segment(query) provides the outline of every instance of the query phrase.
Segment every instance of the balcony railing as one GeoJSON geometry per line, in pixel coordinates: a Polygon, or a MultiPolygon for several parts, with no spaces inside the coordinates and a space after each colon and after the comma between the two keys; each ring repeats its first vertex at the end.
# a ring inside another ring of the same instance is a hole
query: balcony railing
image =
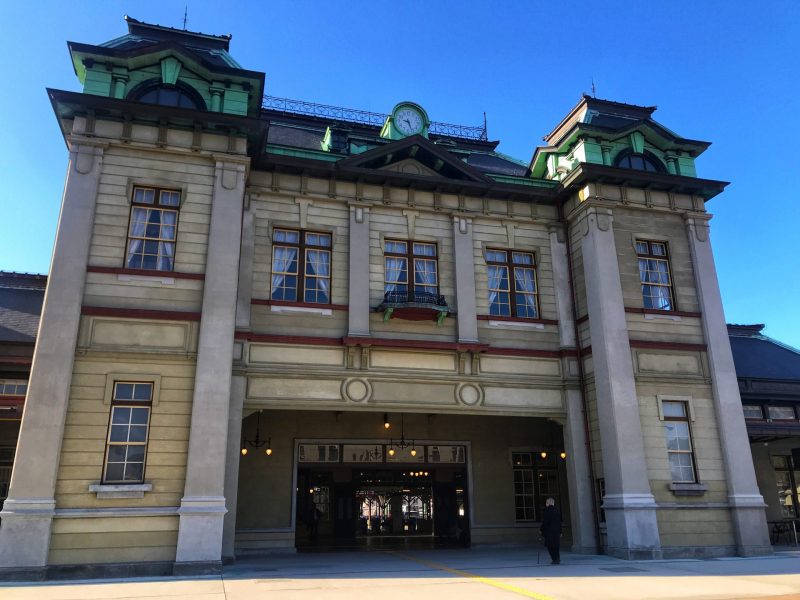
{"type": "Polygon", "coordinates": [[[435,320],[440,327],[451,310],[447,304],[445,296],[424,291],[391,291],[384,294],[383,302],[377,307],[377,311],[383,311],[385,322],[394,317],[406,320],[435,320]]]}
{"type": "MultiPolygon", "coordinates": [[[[295,114],[326,118],[339,121],[375,126],[382,126],[389,115],[380,113],[297,100],[264,95],[261,106],[266,109],[295,114]]],[[[487,126],[470,126],[438,122],[430,123],[429,132],[441,136],[484,141],[488,140],[487,126]]]]}

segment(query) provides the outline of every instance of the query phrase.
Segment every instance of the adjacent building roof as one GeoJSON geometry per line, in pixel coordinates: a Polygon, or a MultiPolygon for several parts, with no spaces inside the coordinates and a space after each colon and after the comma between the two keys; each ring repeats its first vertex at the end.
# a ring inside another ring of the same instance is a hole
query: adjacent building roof
{"type": "Polygon", "coordinates": [[[800,381],[800,350],[796,349],[762,334],[763,324],[753,325],[728,325],[728,330],[737,376],[738,378],[791,380],[800,381]]]}
{"type": "Polygon", "coordinates": [[[0,271],[0,343],[6,342],[19,343],[35,343],[47,280],[47,276],[43,275],[0,271]]]}

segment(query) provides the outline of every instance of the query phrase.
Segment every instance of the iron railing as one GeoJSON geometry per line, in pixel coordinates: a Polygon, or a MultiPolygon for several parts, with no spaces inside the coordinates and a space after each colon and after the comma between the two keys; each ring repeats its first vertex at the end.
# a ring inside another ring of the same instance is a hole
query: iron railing
{"type": "Polygon", "coordinates": [[[409,303],[433,305],[437,306],[446,307],[447,303],[444,295],[438,295],[430,292],[414,290],[414,292],[406,291],[398,291],[386,292],[384,295],[384,304],[404,304],[409,303]]]}
{"type": "MultiPolygon", "coordinates": [[[[282,112],[328,118],[341,121],[376,126],[382,126],[389,115],[361,110],[271,96],[264,95],[262,102],[262,108],[282,112]]],[[[429,129],[430,133],[443,136],[486,141],[488,137],[486,126],[469,126],[437,122],[431,122],[429,129]]]]}

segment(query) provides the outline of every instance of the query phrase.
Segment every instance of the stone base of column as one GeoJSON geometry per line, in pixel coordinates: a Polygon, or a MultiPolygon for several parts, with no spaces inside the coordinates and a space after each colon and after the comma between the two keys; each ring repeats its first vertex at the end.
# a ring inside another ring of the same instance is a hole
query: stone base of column
{"type": "Polygon", "coordinates": [[[222,560],[215,561],[180,562],[174,563],[173,572],[173,576],[187,576],[210,575],[220,574],[222,571],[222,560]]]}
{"type": "Polygon", "coordinates": [[[175,572],[182,570],[184,566],[188,569],[205,569],[217,565],[221,569],[223,522],[226,511],[224,496],[217,497],[184,497],[181,501],[181,506],[178,511],[180,517],[176,557],[175,572]]]}
{"type": "Polygon", "coordinates": [[[760,494],[750,495],[729,495],[729,502],[731,506],[731,516],[738,555],[743,557],[768,555],[773,553],[765,513],[765,504],[760,494]]]}
{"type": "Polygon", "coordinates": [[[20,568],[37,570],[45,567],[47,563],[55,504],[55,500],[31,499],[19,499],[7,498],[0,516],[0,568],[20,568]]]}
{"type": "Polygon", "coordinates": [[[607,527],[607,544],[606,553],[611,556],[629,560],[653,560],[662,558],[661,547],[656,515],[656,506],[654,498],[651,494],[628,494],[608,495],[604,497],[603,507],[605,511],[607,527]]]}

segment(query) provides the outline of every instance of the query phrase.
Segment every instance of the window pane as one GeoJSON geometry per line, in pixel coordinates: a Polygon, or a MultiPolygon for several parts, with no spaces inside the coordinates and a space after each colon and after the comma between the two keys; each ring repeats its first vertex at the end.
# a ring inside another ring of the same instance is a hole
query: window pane
{"type": "Polygon", "coordinates": [[[768,415],[770,419],[781,420],[791,420],[795,419],[794,407],[788,406],[768,406],[768,415]]]}
{"type": "Polygon", "coordinates": [[[762,419],[763,417],[762,407],[759,405],[743,405],[743,411],[745,418],[756,419],[762,419]]]}
{"type": "Polygon", "coordinates": [[[513,263],[515,264],[530,265],[534,265],[533,259],[533,255],[529,253],[525,253],[513,252],[513,263]]]}
{"type": "Polygon", "coordinates": [[[127,425],[130,421],[130,408],[126,407],[113,407],[112,420],[112,424],[122,424],[127,425]]]}
{"type": "Polygon", "coordinates": [[[110,435],[109,441],[114,442],[127,442],[128,430],[128,425],[112,425],[110,435]]]}
{"type": "Polygon", "coordinates": [[[407,254],[407,243],[399,241],[385,240],[385,252],[389,253],[400,254],[407,254]]]}
{"type": "Polygon", "coordinates": [[[108,463],[106,471],[106,481],[123,481],[124,463],[108,463]]]}
{"type": "Polygon", "coordinates": [[[143,463],[129,463],[131,462],[125,464],[125,470],[124,481],[142,481],[143,477],[143,463]]]}
{"type": "Polygon", "coordinates": [[[640,254],[648,254],[649,252],[648,243],[644,241],[638,241],[637,239],[636,244],[636,252],[640,254]]]}
{"type": "Polygon", "coordinates": [[[152,391],[152,384],[144,383],[138,383],[134,385],[134,390],[133,399],[138,400],[146,401],[151,399],[152,391]]]}
{"type": "Polygon", "coordinates": [[[118,462],[124,462],[126,455],[126,446],[122,445],[110,445],[108,449],[108,459],[107,459],[109,463],[118,462]]]}
{"type": "Polygon", "coordinates": [[[178,206],[180,202],[180,197],[179,192],[175,191],[168,191],[162,190],[160,193],[160,204],[166,206],[178,206]]]}
{"type": "Polygon", "coordinates": [[[658,256],[666,256],[666,246],[664,243],[652,242],[651,245],[651,254],[658,256]]]}
{"type": "Polygon", "coordinates": [[[149,412],[149,408],[144,407],[131,408],[131,423],[137,425],[146,425],[148,422],[149,412]]]}
{"type": "Polygon", "coordinates": [[[299,232],[292,230],[284,230],[276,229],[273,233],[273,241],[277,242],[294,243],[296,244],[299,243],[299,232]]]}
{"type": "Polygon", "coordinates": [[[436,256],[436,248],[435,244],[413,243],[413,251],[414,255],[419,256],[436,256]]]}
{"type": "Polygon", "coordinates": [[[486,250],[485,258],[487,262],[500,262],[505,263],[507,260],[507,255],[505,251],[495,250],[486,250]]]}
{"type": "Polygon", "coordinates": [[[662,403],[662,409],[664,417],[686,417],[686,406],[684,402],[666,401],[662,403]]]}
{"type": "Polygon", "coordinates": [[[114,400],[131,400],[133,397],[133,391],[134,385],[131,383],[116,383],[115,388],[114,400]]]}
{"type": "Polygon", "coordinates": [[[129,442],[140,442],[142,443],[146,441],[147,431],[147,427],[140,425],[130,426],[129,442]]]}
{"type": "Polygon", "coordinates": [[[144,188],[135,188],[133,201],[137,203],[152,204],[154,203],[155,191],[156,190],[144,188]]]}
{"type": "Polygon", "coordinates": [[[127,447],[127,453],[126,460],[129,462],[144,462],[145,450],[145,446],[141,445],[132,445],[127,447]]]}

